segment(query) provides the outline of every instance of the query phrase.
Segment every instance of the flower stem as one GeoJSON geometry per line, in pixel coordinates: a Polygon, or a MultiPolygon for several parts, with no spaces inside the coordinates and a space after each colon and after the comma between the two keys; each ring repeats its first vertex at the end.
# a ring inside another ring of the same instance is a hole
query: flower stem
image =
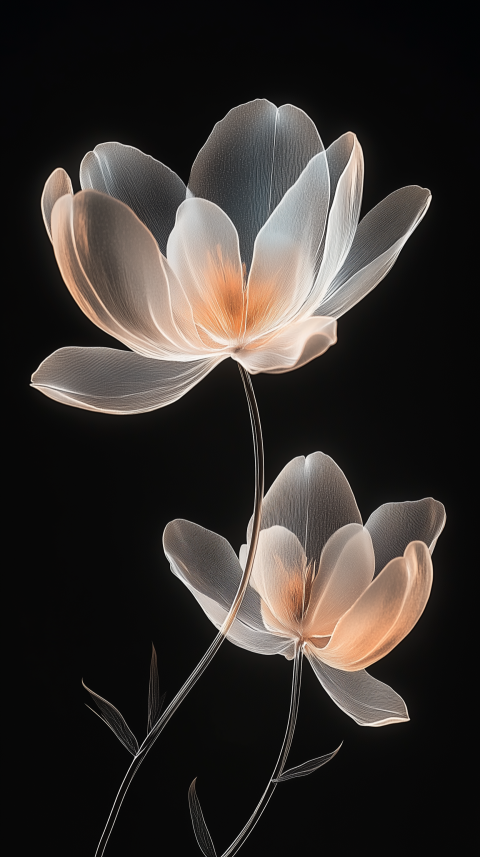
{"type": "Polygon", "coordinates": [[[165,711],[143,741],[124,778],[117,794],[95,853],[95,857],[102,857],[125,795],[136,772],[165,726],[208,666],[224,641],[240,607],[246,590],[253,565],[260,531],[261,513],[264,489],[264,459],[262,434],[259,413],[250,376],[242,366],[238,364],[247,399],[253,436],[255,471],[255,490],[252,535],[246,565],[234,600],[219,632],[205,654],[165,711]]]}
{"type": "Polygon", "coordinates": [[[267,786],[258,804],[250,818],[236,838],[227,849],[223,852],[222,857],[231,857],[236,854],[254,828],[272,796],[277,785],[276,779],[281,776],[285,766],[293,738],[299,706],[303,653],[301,646],[296,649],[294,661],[289,715],[285,734],[281,750],[274,770],[267,786]]]}

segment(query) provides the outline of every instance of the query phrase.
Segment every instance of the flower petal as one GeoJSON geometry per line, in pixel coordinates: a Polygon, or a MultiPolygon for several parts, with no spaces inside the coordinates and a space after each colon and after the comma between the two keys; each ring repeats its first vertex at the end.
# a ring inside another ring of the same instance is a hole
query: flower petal
{"type": "Polygon", "coordinates": [[[58,199],[65,195],[73,195],[73,190],[70,178],[63,168],[57,168],[52,173],[45,184],[41,199],[41,205],[42,213],[46,229],[50,239],[52,241],[51,219],[53,208],[58,199]]]}
{"type": "Polygon", "coordinates": [[[212,348],[225,347],[242,335],[244,320],[244,300],[243,275],[239,252],[237,232],[232,222],[218,206],[206,200],[192,198],[185,201],[178,210],[175,227],[169,238],[167,250],[168,261],[182,285],[191,305],[196,325],[206,334],[212,348]]]}
{"type": "Polygon", "coordinates": [[[322,296],[343,264],[352,246],[359,218],[362,196],[364,167],[362,150],[356,136],[350,133],[343,136],[329,150],[328,165],[332,170],[334,182],[341,165],[345,162],[345,166],[337,179],[335,193],[329,214],[322,262],[308,306],[310,310],[319,304],[322,296]]]}
{"type": "Polygon", "coordinates": [[[295,630],[300,631],[309,592],[309,575],[306,555],[297,537],[285,527],[274,526],[268,529],[263,529],[260,534],[250,583],[262,598],[262,613],[264,624],[275,633],[291,636],[295,630]],[[265,612],[265,605],[269,610],[265,612]]]}
{"type": "MultiPolygon", "coordinates": [[[[238,558],[229,543],[223,537],[196,524],[182,519],[177,519],[167,525],[163,537],[164,551],[170,563],[172,572],[184,582],[194,595],[203,595],[216,602],[224,610],[228,612],[237,592],[242,576],[242,571],[238,558]]],[[[266,629],[262,619],[259,594],[248,586],[236,618],[251,628],[265,633],[266,629]]]]}
{"type": "Polygon", "coordinates": [[[369,532],[359,524],[351,523],[337,530],[329,539],[323,549],[318,570],[312,585],[309,605],[305,623],[305,636],[327,636],[331,635],[339,619],[356,601],[372,581],[375,567],[375,559],[372,542],[369,532]]]}
{"type": "Polygon", "coordinates": [[[314,124],[303,111],[289,104],[278,107],[263,99],[258,99],[234,108],[215,127],[193,164],[188,186],[194,196],[208,199],[222,208],[235,224],[240,237],[241,258],[249,270],[252,257],[255,237],[289,188],[294,184],[312,157],[324,148],[314,124]]]}
{"type": "Polygon", "coordinates": [[[312,317],[290,324],[274,336],[268,338],[264,345],[252,343],[251,347],[234,352],[230,356],[244,366],[250,374],[266,373],[273,374],[281,374],[299,368],[322,354],[337,341],[336,332],[336,322],[333,318],[312,317]]]}
{"type": "Polygon", "coordinates": [[[32,386],[54,400],[84,409],[115,414],[142,413],[169,405],[184,395],[205,377],[223,358],[193,361],[188,363],[149,359],[132,352],[105,348],[66,347],[59,349],[42,362],[32,377],[32,386]]]}
{"type": "Polygon", "coordinates": [[[171,170],[160,162],[133,147],[114,142],[108,142],[96,146],[94,150],[87,153],[80,166],[80,180],[82,189],[93,189],[109,195],[128,205],[149,230],[157,241],[161,251],[165,256],[168,237],[174,226],[177,208],[186,197],[186,187],[183,181],[171,170]]]}
{"type": "MultiPolygon", "coordinates": [[[[334,532],[349,523],[363,523],[349,483],[342,471],[330,457],[320,452],[315,452],[307,457],[299,456],[288,463],[283,469],[270,488],[264,498],[262,509],[261,529],[265,529],[277,525],[285,527],[296,535],[305,551],[308,561],[313,560],[318,563],[324,545],[334,532]]],[[[247,541],[251,536],[252,520],[250,521],[247,533],[247,541]]]]}
{"type": "Polygon", "coordinates": [[[315,313],[319,315],[331,315],[338,318],[357,303],[383,279],[393,265],[405,243],[425,214],[430,204],[431,195],[429,190],[416,186],[409,186],[400,189],[389,195],[363,218],[358,227],[349,253],[341,269],[329,286],[315,313]]]}
{"type": "MultiPolygon", "coordinates": [[[[265,629],[261,630],[255,629],[239,620],[237,615],[227,635],[227,640],[240,647],[264,655],[282,654],[288,659],[292,659],[294,655],[294,645],[293,639],[276,635],[265,629]]],[[[192,588],[188,587],[207,616],[219,631],[225,619],[228,611],[214,600],[192,588]]]]}
{"type": "Polygon", "coordinates": [[[322,662],[317,656],[314,648],[307,644],[305,648],[305,654],[321,684],[336,704],[358,724],[362,726],[380,726],[409,721],[407,708],[402,698],[387,685],[372,677],[364,670],[353,672],[346,672],[330,667],[322,662]]]}
{"type": "Polygon", "coordinates": [[[296,182],[286,193],[256,237],[248,287],[247,335],[250,336],[273,330],[294,318],[310,293],[320,264],[320,255],[329,205],[329,176],[325,151],[312,158],[296,182]]]}
{"type": "Polygon", "coordinates": [[[372,538],[375,555],[375,575],[378,575],[391,559],[402,556],[408,544],[413,541],[421,541],[428,545],[431,554],[438,538],[444,527],[446,518],[444,505],[430,497],[417,501],[409,501],[384,504],[372,513],[365,525],[372,538]]]}
{"type": "Polygon", "coordinates": [[[403,556],[391,560],[355,603],[339,621],[328,644],[320,651],[322,660],[347,671],[363,669],[386,655],[407,635],[417,622],[426,605],[432,585],[433,571],[430,554],[425,543],[416,541],[408,545],[403,556]]]}
{"type": "Polygon", "coordinates": [[[137,352],[147,356],[172,358],[178,360],[191,359],[192,353],[202,355],[205,351],[198,337],[187,299],[152,235],[131,210],[118,200],[96,191],[84,191],[74,196],[64,196],[56,203],[52,216],[52,231],[55,254],[63,277],[70,292],[82,310],[90,320],[137,352]]]}

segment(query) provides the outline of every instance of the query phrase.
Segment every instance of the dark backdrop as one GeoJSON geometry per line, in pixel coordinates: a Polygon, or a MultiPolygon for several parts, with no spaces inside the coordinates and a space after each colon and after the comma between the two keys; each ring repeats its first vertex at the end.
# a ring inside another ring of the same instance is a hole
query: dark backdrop
{"type": "MultiPolygon", "coordinates": [[[[130,756],[83,703],[89,701],[80,679],[114,703],[140,738],[145,734],[150,641],[158,651],[161,686],[170,700],[216,633],[190,594],[171,573],[160,542],[165,524],[176,517],[188,518],[225,536],[238,551],[253,507],[253,457],[248,415],[237,366],[226,360],[178,403],[153,413],[122,418],[82,411],[55,403],[28,387],[30,374],[49,353],[65,345],[117,345],[83,316],[64,286],[39,214],[43,184],[55,166],[67,168],[77,192],[79,161],[95,144],[113,139],[133,145],[163,161],[187,181],[192,161],[213,127],[231,107],[259,96],[301,107],[315,120],[326,146],[348,129],[357,133],[366,159],[363,213],[399,186],[417,183],[433,190],[432,206],[385,281],[338,322],[338,342],[325,355],[294,373],[253,378],[263,424],[267,488],[290,458],[320,450],[332,456],[348,477],[364,519],[383,502],[432,496],[444,502],[449,520],[434,554],[434,588],[423,617],[405,641],[369,671],[404,696],[412,721],[374,730],[359,727],[333,704],[305,663],[299,723],[289,762],[296,764],[344,744],[336,760],[312,776],[280,786],[242,854],[297,854],[334,846],[340,854],[428,847],[440,823],[445,838],[456,832],[448,783],[455,774],[454,741],[458,741],[456,666],[444,643],[456,590],[453,546],[460,537],[459,457],[454,451],[462,435],[462,403],[456,366],[460,321],[446,295],[462,286],[454,278],[452,212],[459,202],[450,171],[449,127],[459,110],[458,32],[413,12],[376,20],[338,9],[330,19],[320,10],[292,6],[286,19],[260,22],[258,5],[220,20],[214,10],[170,15],[134,8],[120,21],[112,10],[29,16],[8,48],[12,72],[9,86],[16,155],[7,159],[15,226],[7,257],[13,260],[10,289],[18,300],[12,319],[11,369],[15,452],[12,497],[13,578],[20,584],[13,601],[12,650],[23,653],[14,675],[21,680],[22,705],[11,725],[24,736],[17,795],[24,819],[20,842],[51,854],[92,855],[130,756]]],[[[288,710],[291,663],[246,652],[227,643],[155,745],[128,794],[106,853],[110,855],[198,854],[188,815],[187,788],[194,777],[219,855],[243,825],[267,781],[281,743],[288,710]]]]}

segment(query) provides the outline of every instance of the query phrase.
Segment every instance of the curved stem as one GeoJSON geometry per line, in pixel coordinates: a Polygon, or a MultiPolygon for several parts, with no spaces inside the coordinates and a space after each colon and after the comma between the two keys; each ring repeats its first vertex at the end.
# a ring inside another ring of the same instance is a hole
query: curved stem
{"type": "Polygon", "coordinates": [[[303,653],[300,645],[295,654],[289,715],[285,734],[281,750],[274,770],[267,786],[258,804],[250,818],[236,838],[221,856],[230,857],[237,853],[261,816],[273,794],[277,785],[275,781],[282,773],[286,762],[293,738],[299,706],[303,653]]]}
{"type": "Polygon", "coordinates": [[[264,489],[264,459],[262,434],[259,413],[250,376],[242,366],[238,364],[248,403],[253,438],[255,467],[255,490],[252,535],[246,565],[234,600],[220,630],[207,651],[191,674],[142,743],[125,776],[116,797],[95,853],[95,857],[102,857],[117,816],[126,793],[137,770],[163,729],[210,663],[224,641],[240,607],[246,590],[254,562],[260,530],[262,505],[264,489]]]}

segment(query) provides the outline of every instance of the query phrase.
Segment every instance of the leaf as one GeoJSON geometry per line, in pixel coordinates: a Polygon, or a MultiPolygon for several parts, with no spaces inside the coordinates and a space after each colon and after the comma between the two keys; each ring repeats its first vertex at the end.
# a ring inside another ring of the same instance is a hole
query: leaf
{"type": "Polygon", "coordinates": [[[152,642],[152,653],[150,669],[149,694],[148,701],[148,713],[147,734],[152,730],[158,719],[162,711],[165,694],[160,695],[158,670],[157,665],[157,658],[155,649],[152,642]]]}
{"type": "Polygon", "coordinates": [[[273,782],[279,783],[293,778],[305,776],[313,772],[331,760],[339,751],[343,743],[343,741],[336,750],[331,753],[310,760],[300,765],[290,769],[281,774],[278,778],[274,779],[273,782]]]}
{"type": "Polygon", "coordinates": [[[119,711],[113,705],[86,686],[82,679],[82,684],[92,697],[102,714],[98,714],[94,709],[87,705],[87,707],[100,717],[112,730],[120,741],[134,757],[137,753],[139,749],[137,740],[119,711]]]}
{"type": "Polygon", "coordinates": [[[197,841],[200,848],[205,857],[217,857],[214,845],[204,819],[199,800],[196,793],[196,777],[192,782],[189,789],[188,794],[189,807],[191,816],[192,823],[197,841]]]}

